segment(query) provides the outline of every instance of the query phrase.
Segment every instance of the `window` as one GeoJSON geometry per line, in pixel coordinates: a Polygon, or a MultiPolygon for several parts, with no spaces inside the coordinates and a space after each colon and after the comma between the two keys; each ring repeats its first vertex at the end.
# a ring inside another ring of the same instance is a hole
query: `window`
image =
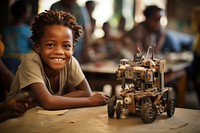
{"type": "MultiPolygon", "coordinates": [[[[138,23],[144,20],[143,11],[145,7],[145,6],[153,4],[157,5],[162,8],[165,9],[166,5],[166,0],[122,0],[122,14],[126,19],[126,28],[127,30],[131,29],[134,25],[134,23],[138,23]]],[[[109,21],[111,20],[111,25],[111,26],[115,28],[117,24],[118,20],[116,20],[112,21],[114,18],[113,19],[114,12],[114,8],[113,8],[116,1],[117,0],[106,0],[106,2],[103,0],[93,0],[96,2],[96,6],[94,12],[93,11],[93,16],[96,20],[96,29],[94,33],[95,35],[93,36],[97,37],[101,37],[103,34],[103,32],[101,28],[104,22],[109,21]]],[[[45,10],[48,10],[52,4],[60,0],[39,0],[39,8],[38,13],[39,13],[45,10]]],[[[165,17],[161,18],[161,24],[162,26],[166,26],[167,24],[167,20],[166,15],[165,17]]],[[[85,6],[85,2],[88,0],[77,0],[77,3],[82,6],[85,6]]]]}
{"type": "MultiPolygon", "coordinates": [[[[102,26],[104,22],[109,20],[112,17],[113,13],[113,1],[115,0],[106,0],[106,2],[103,0],[93,0],[96,2],[96,6],[94,12],[93,11],[93,16],[96,20],[96,24],[97,30],[96,28],[95,33],[96,35],[94,36],[98,37],[102,36],[103,32],[101,29],[102,26]]],[[[54,3],[60,0],[39,0],[39,6],[38,13],[40,13],[44,11],[45,10],[51,9],[50,8],[50,6],[54,3]]],[[[88,0],[77,0],[77,3],[82,6],[85,6],[85,2],[88,0]]]]}

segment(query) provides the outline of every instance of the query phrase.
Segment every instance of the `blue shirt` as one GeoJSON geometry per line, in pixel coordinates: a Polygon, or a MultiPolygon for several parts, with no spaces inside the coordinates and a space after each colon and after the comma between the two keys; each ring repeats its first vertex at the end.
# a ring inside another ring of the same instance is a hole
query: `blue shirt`
{"type": "Polygon", "coordinates": [[[3,29],[2,34],[3,40],[5,47],[5,55],[8,54],[25,54],[29,52],[33,49],[33,46],[30,39],[32,32],[31,34],[30,27],[27,25],[20,25],[18,26],[9,26],[3,29]]]}

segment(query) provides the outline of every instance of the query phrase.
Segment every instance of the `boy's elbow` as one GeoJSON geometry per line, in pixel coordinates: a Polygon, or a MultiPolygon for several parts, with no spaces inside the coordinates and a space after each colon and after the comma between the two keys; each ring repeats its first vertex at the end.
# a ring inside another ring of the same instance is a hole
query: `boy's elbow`
{"type": "Polygon", "coordinates": [[[40,103],[42,104],[40,104],[43,109],[48,110],[55,109],[53,106],[52,100],[51,99],[47,99],[44,101],[40,103]]]}
{"type": "Polygon", "coordinates": [[[43,103],[42,108],[46,110],[49,110],[53,109],[50,104],[44,104],[43,103]]]}
{"type": "Polygon", "coordinates": [[[92,96],[92,92],[90,92],[92,91],[88,92],[88,97],[92,96]]]}

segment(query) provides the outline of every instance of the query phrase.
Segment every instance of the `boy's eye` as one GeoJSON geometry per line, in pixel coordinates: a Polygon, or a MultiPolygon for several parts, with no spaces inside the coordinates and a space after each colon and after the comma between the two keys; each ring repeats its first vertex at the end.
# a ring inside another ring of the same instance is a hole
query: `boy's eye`
{"type": "Polygon", "coordinates": [[[72,47],[73,46],[69,44],[65,44],[63,47],[66,49],[71,49],[72,47]]]}
{"type": "Polygon", "coordinates": [[[48,48],[53,48],[54,46],[54,44],[50,43],[46,45],[48,48]]]}

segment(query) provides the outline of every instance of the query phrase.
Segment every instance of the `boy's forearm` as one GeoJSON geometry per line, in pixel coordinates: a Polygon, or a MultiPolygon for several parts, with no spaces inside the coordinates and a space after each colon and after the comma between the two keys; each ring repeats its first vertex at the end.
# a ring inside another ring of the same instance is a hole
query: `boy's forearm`
{"type": "Polygon", "coordinates": [[[91,93],[86,91],[81,90],[77,90],[63,95],[65,97],[87,97],[91,96],[91,93]]]}
{"type": "Polygon", "coordinates": [[[77,98],[71,97],[57,96],[53,96],[50,101],[43,103],[43,105],[40,105],[45,109],[49,110],[60,109],[66,109],[77,108],[82,107],[93,106],[93,104],[90,99],[89,97],[81,97],[77,98]]]}

